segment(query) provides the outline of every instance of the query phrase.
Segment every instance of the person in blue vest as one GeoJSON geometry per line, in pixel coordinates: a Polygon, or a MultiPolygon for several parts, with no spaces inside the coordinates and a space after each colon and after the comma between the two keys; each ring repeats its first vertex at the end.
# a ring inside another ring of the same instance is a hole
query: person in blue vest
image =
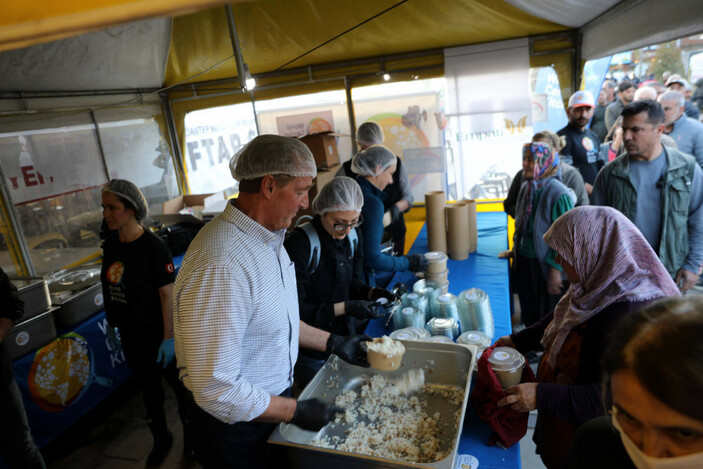
{"type": "Polygon", "coordinates": [[[384,202],[386,195],[383,191],[393,180],[393,176],[397,167],[397,158],[390,150],[380,145],[376,145],[361,151],[352,158],[351,169],[357,176],[357,181],[362,191],[364,198],[362,213],[364,220],[361,230],[363,234],[364,266],[367,283],[374,286],[386,286],[390,281],[394,272],[405,271],[420,272],[427,268],[428,262],[422,253],[405,256],[394,256],[383,253],[381,247],[384,225],[384,202]]]}
{"type": "MultiPolygon", "coordinates": [[[[362,236],[358,228],[362,223],[361,211],[364,200],[361,189],[355,180],[347,177],[336,177],[322,188],[312,203],[312,210],[316,214],[310,222],[296,228],[285,240],[284,245],[291,260],[295,265],[300,316],[301,320],[312,326],[343,336],[362,334],[370,318],[380,317],[384,313],[373,306],[380,297],[392,302],[396,298],[391,292],[365,284],[363,280],[363,259],[362,236]]],[[[295,367],[295,386],[299,391],[309,382],[330,354],[301,348],[295,367]]]]}
{"type": "Polygon", "coordinates": [[[559,180],[559,154],[549,143],[537,141],[523,145],[523,176],[525,180],[518,196],[513,250],[499,254],[500,257],[514,257],[513,276],[520,301],[523,323],[529,327],[543,317],[552,312],[566,288],[561,266],[555,261],[556,253],[544,241],[543,236],[558,217],[574,207],[575,195],[559,180]]]}

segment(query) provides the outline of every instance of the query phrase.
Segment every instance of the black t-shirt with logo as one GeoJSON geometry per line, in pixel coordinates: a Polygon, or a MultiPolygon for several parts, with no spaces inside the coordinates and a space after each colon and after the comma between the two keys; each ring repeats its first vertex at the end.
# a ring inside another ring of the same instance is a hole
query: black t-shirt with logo
{"type": "MultiPolygon", "coordinates": [[[[571,164],[578,169],[585,182],[593,185],[598,172],[603,164],[602,160],[598,160],[600,145],[598,138],[591,130],[587,129],[583,131],[569,124],[557,132],[557,134],[566,138],[566,146],[559,153],[564,156],[570,156],[572,160],[571,164]]],[[[565,160],[568,164],[568,159],[565,160]]]]}
{"type": "Polygon", "coordinates": [[[133,242],[121,243],[116,235],[105,240],[101,276],[107,319],[110,324],[120,328],[123,334],[132,332],[151,336],[156,335],[159,330],[163,335],[163,325],[161,304],[158,289],[175,281],[174,267],[171,255],[159,237],[147,230],[133,242]]]}

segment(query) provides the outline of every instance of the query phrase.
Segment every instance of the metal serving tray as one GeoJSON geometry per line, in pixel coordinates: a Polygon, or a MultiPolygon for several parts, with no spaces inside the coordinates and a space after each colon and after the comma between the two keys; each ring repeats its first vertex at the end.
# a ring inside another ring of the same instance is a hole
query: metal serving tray
{"type": "Polygon", "coordinates": [[[58,308],[53,308],[22,322],[16,324],[9,332],[4,342],[6,343],[9,357],[11,361],[27,354],[35,351],[56,339],[57,333],[55,328],[53,315],[58,308]]]}
{"type": "Polygon", "coordinates": [[[336,469],[371,468],[392,468],[425,467],[445,469],[453,469],[467,406],[475,348],[452,344],[403,341],[406,351],[400,369],[390,372],[382,372],[369,368],[353,366],[332,355],[300,395],[299,400],[315,398],[332,403],[339,394],[350,389],[358,391],[364,383],[374,375],[381,373],[387,378],[393,379],[412,369],[425,368],[425,383],[457,386],[464,391],[458,427],[455,427],[454,413],[458,408],[437,396],[429,396],[426,411],[429,415],[440,411],[440,420],[445,427],[443,449],[451,447],[451,452],[448,457],[433,463],[412,463],[317,447],[310,444],[313,439],[325,436],[343,436],[346,424],[329,425],[317,432],[310,432],[289,424],[280,424],[270,437],[269,442],[286,446],[291,465],[295,468],[332,467],[336,469]]]}
{"type": "Polygon", "coordinates": [[[18,290],[21,299],[24,303],[24,314],[21,320],[26,320],[36,316],[48,310],[51,305],[51,301],[47,282],[41,277],[16,277],[12,276],[8,277],[18,290]]]}

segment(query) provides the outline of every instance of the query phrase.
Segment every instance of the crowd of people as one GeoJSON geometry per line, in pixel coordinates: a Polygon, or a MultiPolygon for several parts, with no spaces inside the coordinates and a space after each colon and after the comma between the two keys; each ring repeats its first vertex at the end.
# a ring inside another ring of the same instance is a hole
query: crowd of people
{"type": "MultiPolygon", "coordinates": [[[[690,296],[675,299],[697,285],[703,264],[703,185],[700,154],[703,125],[691,100],[690,85],[678,75],[672,75],[662,84],[650,80],[639,85],[626,81],[616,84],[607,79],[597,100],[587,90],[572,94],[567,107],[568,125],[556,133],[563,141],[549,139],[551,132],[539,132],[523,148],[523,169],[504,204],[505,211],[515,218],[514,249],[499,256],[512,258],[512,286],[520,301],[523,329],[499,339],[496,344],[517,349],[538,364],[537,381],[508,388],[499,404],[521,412],[538,411],[534,437],[538,452],[547,468],[578,467],[698,467],[703,457],[703,420],[697,411],[691,413],[682,374],[701,375],[701,364],[676,363],[669,350],[693,350],[698,339],[685,341],[682,327],[700,327],[702,301],[690,296]],[[581,174],[581,180],[565,176],[574,169],[581,174]],[[589,195],[583,203],[576,195],[583,190],[589,195]],[[602,452],[593,452],[594,446],[607,448],[602,452]]],[[[693,379],[693,389],[700,390],[700,384],[693,379]]]]}
{"type": "MultiPolygon", "coordinates": [[[[140,385],[148,424],[155,440],[147,464],[159,465],[174,443],[165,417],[162,375],[174,390],[184,431],[184,452],[206,467],[280,467],[283,456],[265,442],[276,424],[285,421],[306,430],[319,430],[343,409],[319,399],[300,400],[296,398],[331,353],[352,364],[367,367],[364,332],[370,319],[381,317],[377,301],[397,299],[386,287],[393,272],[426,270],[425,255],[404,255],[404,214],[414,202],[402,161],[384,146],[381,126],[369,121],[356,134],[362,148],[312,200],[313,219],[287,233],[300,209],[308,208],[308,192],[318,171],[310,150],[297,139],[268,135],[256,137],[231,159],[230,168],[241,193],[192,240],[176,277],[171,256],[162,242],[139,222],[147,215],[147,200],[135,184],[115,178],[102,189],[105,232],[102,279],[111,346],[121,347],[140,385]],[[385,253],[382,246],[389,239],[397,252],[385,253]]],[[[499,254],[512,260],[511,284],[519,296],[524,329],[498,339],[496,345],[512,347],[523,353],[542,351],[536,382],[509,387],[497,405],[521,412],[538,411],[534,440],[546,467],[591,467],[589,447],[606,447],[614,467],[655,467],[664,457],[693,468],[703,456],[703,418],[696,400],[703,388],[700,337],[703,330],[703,301],[680,296],[697,284],[703,263],[703,127],[691,114],[686,81],[672,74],[664,85],[605,82],[597,102],[587,90],[574,93],[567,103],[568,124],[562,130],[538,132],[522,149],[522,169],[516,176],[503,206],[516,222],[513,250],[499,254]]],[[[12,407],[13,433],[0,439],[3,454],[16,454],[19,467],[44,467],[32,439],[1,341],[22,310],[15,291],[0,270],[0,292],[8,306],[0,314],[0,403],[12,407]]]]}

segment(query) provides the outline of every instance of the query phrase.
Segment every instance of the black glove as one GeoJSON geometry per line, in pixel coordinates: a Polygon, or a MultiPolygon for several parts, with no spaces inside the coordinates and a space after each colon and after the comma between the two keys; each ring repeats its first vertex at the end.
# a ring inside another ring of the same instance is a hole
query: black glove
{"type": "Polygon", "coordinates": [[[318,431],[328,423],[334,419],[336,413],[344,413],[344,409],[335,405],[326,403],[316,398],[307,400],[297,401],[296,409],[293,417],[290,423],[308,431],[318,431]]]}
{"type": "Polygon", "coordinates": [[[429,262],[423,254],[413,254],[407,256],[409,262],[409,266],[408,270],[415,272],[419,272],[424,271],[428,268],[429,262]]]}
{"type": "Polygon", "coordinates": [[[326,352],[332,354],[336,355],[348,363],[359,366],[366,367],[370,366],[367,361],[367,354],[365,350],[361,348],[361,343],[373,340],[369,335],[340,336],[335,334],[330,334],[329,338],[326,345],[326,352]]]}
{"type": "Polygon", "coordinates": [[[395,204],[391,205],[388,211],[390,212],[391,216],[391,224],[396,222],[401,216],[401,212],[395,204]]]}
{"type": "Polygon", "coordinates": [[[354,300],[349,300],[345,302],[345,313],[361,320],[370,319],[376,319],[384,316],[385,312],[379,308],[374,307],[374,301],[354,300]]]}
{"type": "Polygon", "coordinates": [[[372,300],[377,300],[381,298],[386,298],[389,302],[393,302],[398,298],[393,293],[383,288],[373,287],[369,293],[369,298],[372,300]]]}

